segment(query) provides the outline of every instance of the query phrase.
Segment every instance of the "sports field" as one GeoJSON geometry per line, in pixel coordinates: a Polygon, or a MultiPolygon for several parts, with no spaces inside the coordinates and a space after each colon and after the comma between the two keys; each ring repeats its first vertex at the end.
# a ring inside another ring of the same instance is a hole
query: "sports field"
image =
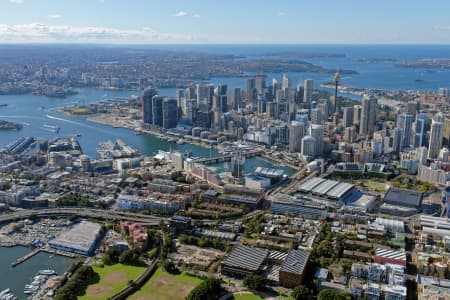
{"type": "Polygon", "coordinates": [[[83,296],[77,298],[80,300],[94,300],[107,299],[117,293],[121,290],[126,287],[129,281],[137,278],[140,274],[144,272],[145,268],[141,267],[130,266],[121,264],[116,264],[111,266],[97,267],[99,266],[93,266],[94,271],[99,274],[100,280],[98,283],[91,285],[86,289],[86,294],[83,296]]]}
{"type": "Polygon", "coordinates": [[[138,291],[133,295],[128,298],[131,300],[184,300],[191,290],[201,283],[202,279],[184,274],[174,275],[168,273],[159,268],[155,272],[149,281],[138,291]]]}

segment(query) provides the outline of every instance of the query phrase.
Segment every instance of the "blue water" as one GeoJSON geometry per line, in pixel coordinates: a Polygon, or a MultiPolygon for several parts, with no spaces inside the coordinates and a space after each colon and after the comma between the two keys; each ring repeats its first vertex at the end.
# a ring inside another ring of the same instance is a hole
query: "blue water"
{"type": "MultiPolygon", "coordinates": [[[[430,90],[435,91],[442,87],[450,87],[450,70],[432,70],[399,68],[394,66],[395,62],[380,63],[358,62],[354,59],[363,58],[391,58],[396,59],[400,62],[409,60],[425,58],[450,58],[450,45],[154,45],[141,47],[172,50],[195,51],[240,55],[250,59],[260,58],[268,53],[274,53],[298,51],[307,52],[315,52],[346,55],[345,57],[329,58],[297,58],[330,69],[348,69],[356,71],[360,74],[342,75],[341,84],[349,86],[396,90],[430,90]],[[421,79],[425,82],[413,82],[417,79],[421,79]]],[[[306,72],[304,73],[287,73],[294,84],[307,78],[314,79],[317,89],[320,83],[332,81],[333,74],[327,74],[306,72]]],[[[221,82],[245,88],[245,81],[241,78],[212,78],[211,82],[221,82]]],[[[276,74],[268,73],[268,82],[272,77],[281,78],[282,74],[276,74]]],[[[296,59],[294,56],[288,59],[296,59]]],[[[265,55],[266,59],[271,58],[265,55]]]]}
{"type": "Polygon", "coordinates": [[[32,248],[20,247],[15,247],[11,248],[0,248],[0,279],[0,291],[9,287],[13,293],[20,299],[27,299],[27,295],[23,294],[24,285],[31,283],[33,277],[39,270],[48,269],[55,270],[60,276],[64,273],[73,261],[73,259],[56,255],[52,256],[46,253],[40,253],[14,268],[11,267],[11,263],[17,259],[32,251],[32,248]]]}
{"type": "MultiPolygon", "coordinates": [[[[393,58],[401,61],[422,58],[443,58],[450,57],[450,46],[426,45],[417,46],[413,45],[402,46],[384,45],[341,45],[158,45],[140,47],[172,50],[199,51],[232,54],[244,56],[249,59],[268,58],[267,53],[290,52],[294,51],[315,52],[346,55],[342,57],[318,58],[301,58],[302,60],[332,69],[347,69],[356,70],[358,74],[342,74],[341,85],[396,90],[436,90],[441,87],[450,87],[450,70],[433,70],[396,68],[393,62],[372,63],[355,61],[356,58],[393,58]],[[420,78],[425,82],[414,82],[420,78]]],[[[0,103],[7,103],[8,107],[0,107],[0,119],[23,123],[24,127],[20,132],[6,131],[0,131],[0,148],[20,136],[30,136],[48,138],[56,136],[53,132],[44,131],[43,124],[56,125],[62,127],[58,136],[66,136],[81,133],[80,143],[85,153],[93,157],[97,157],[96,148],[99,142],[119,138],[139,149],[143,154],[152,155],[160,149],[164,150],[177,149],[183,151],[188,149],[193,151],[195,155],[207,157],[218,153],[213,150],[191,145],[177,145],[154,137],[143,135],[136,136],[132,131],[125,129],[114,129],[108,126],[92,123],[82,118],[68,117],[56,112],[57,108],[84,103],[89,103],[115,97],[129,97],[139,91],[107,91],[96,89],[82,89],[79,94],[71,96],[65,99],[59,99],[30,95],[0,95],[0,103]]],[[[293,86],[307,78],[314,79],[314,84],[317,89],[322,82],[329,82],[334,74],[329,74],[305,72],[306,73],[286,73],[291,79],[293,86]]],[[[230,78],[211,78],[209,82],[228,84],[229,88],[236,87],[246,88],[246,77],[232,77],[230,78]]],[[[251,172],[258,165],[267,165],[264,160],[256,158],[247,160],[246,171],[251,172]]],[[[175,89],[160,89],[161,95],[175,96],[175,89]]],[[[272,78],[281,79],[282,73],[275,74],[269,73],[266,78],[269,85],[272,78]]],[[[360,96],[352,96],[358,100],[360,96]]],[[[288,59],[299,59],[294,57],[288,59]]]]}
{"type": "MultiPolygon", "coordinates": [[[[149,135],[135,135],[133,130],[118,128],[113,128],[109,126],[90,122],[83,118],[66,116],[56,111],[57,109],[82,103],[86,104],[115,97],[129,97],[137,91],[107,91],[96,89],[81,89],[79,94],[71,96],[65,99],[58,99],[32,95],[0,95],[0,103],[7,103],[7,107],[0,107],[0,119],[6,120],[23,124],[23,129],[19,131],[12,131],[0,130],[0,148],[6,145],[21,136],[30,136],[40,138],[48,138],[72,136],[80,133],[79,141],[84,153],[94,158],[98,157],[96,150],[99,142],[110,140],[121,139],[133,147],[139,149],[142,154],[153,155],[159,150],[178,150],[183,152],[189,149],[196,156],[209,157],[218,155],[217,150],[188,144],[180,145],[149,135]],[[58,125],[61,129],[58,134],[45,130],[43,125],[58,125]]],[[[253,172],[257,166],[270,167],[274,165],[260,158],[248,158],[244,169],[248,173],[253,172]]],[[[171,96],[175,95],[175,89],[160,89],[160,94],[171,96]]],[[[287,174],[292,174],[293,170],[289,168],[283,168],[287,174]]],[[[223,170],[223,164],[214,165],[219,171],[223,170]]]]}

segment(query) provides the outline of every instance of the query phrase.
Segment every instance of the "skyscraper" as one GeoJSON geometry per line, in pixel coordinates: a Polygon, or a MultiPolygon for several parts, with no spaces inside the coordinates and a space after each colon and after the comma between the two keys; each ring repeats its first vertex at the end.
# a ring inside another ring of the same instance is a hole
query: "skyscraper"
{"type": "Polygon", "coordinates": [[[415,124],[415,128],[414,145],[415,148],[420,147],[425,145],[426,131],[426,127],[428,118],[426,114],[424,113],[419,113],[415,124]]]}
{"type": "Polygon", "coordinates": [[[323,142],[324,130],[324,126],[322,125],[311,124],[309,130],[309,135],[311,135],[315,140],[315,155],[318,156],[322,156],[323,152],[323,142]]]}
{"type": "Polygon", "coordinates": [[[158,91],[154,89],[150,88],[149,88],[144,91],[142,98],[142,122],[145,124],[152,124],[153,119],[152,108],[152,100],[153,96],[157,95],[158,91]]]}
{"type": "Polygon", "coordinates": [[[266,75],[262,74],[257,74],[255,78],[255,87],[258,94],[262,94],[266,86],[265,81],[266,75]]]}
{"type": "Polygon", "coordinates": [[[305,134],[305,126],[303,122],[293,121],[292,121],[290,126],[289,127],[289,151],[292,152],[301,152],[301,141],[305,134]]]}
{"type": "Polygon", "coordinates": [[[353,108],[353,124],[360,124],[361,117],[362,107],[361,105],[354,105],[353,108]]]}
{"type": "Polygon", "coordinates": [[[344,128],[346,128],[352,126],[354,121],[354,108],[352,107],[344,107],[343,110],[343,124],[344,128]]]}
{"type": "Polygon", "coordinates": [[[374,127],[376,119],[377,101],[376,97],[364,95],[362,102],[361,116],[360,119],[360,135],[368,136],[372,136],[374,131],[374,127]]]}
{"type": "Polygon", "coordinates": [[[162,127],[163,125],[163,103],[166,98],[166,97],[155,95],[152,99],[152,124],[158,126],[162,127]]]}
{"type": "Polygon", "coordinates": [[[282,78],[282,87],[280,87],[284,90],[285,89],[289,89],[291,84],[290,80],[286,74],[284,74],[282,78]]]}
{"type": "Polygon", "coordinates": [[[393,152],[399,154],[402,149],[403,131],[401,128],[397,127],[393,129],[393,135],[392,148],[393,152]]]}
{"type": "Polygon", "coordinates": [[[304,137],[303,136],[301,143],[301,152],[302,156],[308,159],[314,159],[316,156],[317,155],[316,150],[316,139],[309,135],[304,137]]]}
{"type": "Polygon", "coordinates": [[[230,103],[231,103],[234,110],[237,110],[242,107],[241,88],[237,87],[233,89],[230,96],[230,103]]]}
{"type": "Polygon", "coordinates": [[[311,122],[312,124],[316,124],[318,125],[322,124],[323,119],[322,112],[320,108],[315,108],[311,109],[311,122]]]}
{"type": "Polygon", "coordinates": [[[402,113],[397,116],[397,127],[401,129],[402,133],[401,144],[401,149],[402,149],[411,145],[411,139],[412,125],[414,117],[412,114],[406,113],[402,113]]]}
{"type": "Polygon", "coordinates": [[[177,100],[175,99],[164,99],[163,104],[163,127],[167,129],[174,128],[177,126],[178,118],[178,111],[177,100]]]}
{"type": "Polygon", "coordinates": [[[304,91],[303,102],[310,104],[312,100],[313,88],[313,80],[311,79],[307,79],[305,80],[304,81],[304,91]]]}
{"type": "Polygon", "coordinates": [[[255,78],[248,78],[247,81],[246,95],[246,99],[248,103],[253,104],[256,100],[256,82],[255,78]]]}
{"type": "Polygon", "coordinates": [[[443,123],[438,121],[437,121],[433,118],[431,126],[430,135],[429,145],[428,150],[428,158],[431,159],[436,159],[442,146],[443,134],[443,123]]]}

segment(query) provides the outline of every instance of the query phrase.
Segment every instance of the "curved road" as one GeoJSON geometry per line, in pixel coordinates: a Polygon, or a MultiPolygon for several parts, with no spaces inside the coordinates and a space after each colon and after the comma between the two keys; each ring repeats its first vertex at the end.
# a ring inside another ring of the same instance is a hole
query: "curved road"
{"type": "Polygon", "coordinates": [[[91,208],[83,208],[76,207],[72,208],[53,208],[33,210],[22,210],[11,213],[0,215],[0,223],[33,217],[35,216],[39,217],[54,216],[65,216],[76,215],[89,218],[97,218],[107,220],[128,220],[145,225],[158,225],[161,220],[166,221],[169,219],[167,218],[142,214],[118,211],[106,210],[91,208]]]}

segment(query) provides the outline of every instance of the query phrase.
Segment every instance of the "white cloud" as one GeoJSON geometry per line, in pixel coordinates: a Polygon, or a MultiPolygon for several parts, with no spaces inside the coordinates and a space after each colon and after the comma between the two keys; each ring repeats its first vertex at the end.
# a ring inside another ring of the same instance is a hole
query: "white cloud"
{"type": "Polygon", "coordinates": [[[436,26],[435,25],[434,30],[441,31],[450,31],[450,26],[436,26]]]}
{"type": "Polygon", "coordinates": [[[138,44],[153,43],[161,43],[184,42],[190,43],[198,41],[206,41],[207,39],[191,35],[184,35],[158,32],[150,28],[134,29],[120,29],[108,27],[77,27],[62,25],[55,26],[36,23],[31,23],[27,24],[22,24],[12,25],[0,24],[0,43],[94,43],[133,43],[138,44]]]}
{"type": "Polygon", "coordinates": [[[200,14],[194,14],[193,17],[196,18],[200,18],[200,14]]]}
{"type": "Polygon", "coordinates": [[[10,3],[15,4],[22,4],[23,2],[23,0],[9,0],[10,3]]]}
{"type": "Polygon", "coordinates": [[[174,15],[174,16],[179,17],[184,17],[188,15],[188,13],[184,11],[179,11],[179,12],[174,15]]]}
{"type": "Polygon", "coordinates": [[[279,11],[277,14],[278,18],[279,17],[285,16],[285,12],[279,11]]]}
{"type": "Polygon", "coordinates": [[[58,19],[62,18],[62,15],[58,14],[49,14],[47,17],[47,18],[52,19],[58,19]]]}

